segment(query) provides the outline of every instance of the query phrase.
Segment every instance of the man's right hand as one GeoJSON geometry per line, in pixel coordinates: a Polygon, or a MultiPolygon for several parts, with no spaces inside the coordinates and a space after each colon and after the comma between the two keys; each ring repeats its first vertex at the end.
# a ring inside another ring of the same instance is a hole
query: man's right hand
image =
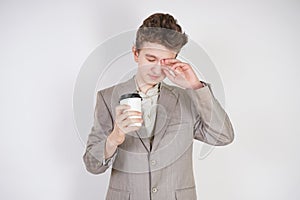
{"type": "Polygon", "coordinates": [[[131,124],[136,123],[143,123],[142,114],[141,112],[137,111],[133,111],[127,110],[131,108],[130,107],[129,105],[118,105],[115,109],[116,115],[116,119],[114,124],[114,128],[111,134],[109,135],[107,139],[110,144],[111,145],[116,147],[124,142],[125,138],[125,134],[138,130],[142,127],[138,126],[130,126],[131,124]],[[140,118],[129,118],[132,116],[140,116],[140,118]]]}

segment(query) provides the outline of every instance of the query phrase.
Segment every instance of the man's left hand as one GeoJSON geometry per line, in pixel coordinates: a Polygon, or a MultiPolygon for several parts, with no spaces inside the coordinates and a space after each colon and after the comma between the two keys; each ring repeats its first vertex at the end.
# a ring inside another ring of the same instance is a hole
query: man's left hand
{"type": "Polygon", "coordinates": [[[203,87],[203,85],[198,78],[191,66],[187,63],[181,62],[180,60],[176,59],[163,59],[160,64],[163,71],[169,79],[171,81],[177,85],[178,85],[184,88],[198,89],[202,87],[203,87]]]}

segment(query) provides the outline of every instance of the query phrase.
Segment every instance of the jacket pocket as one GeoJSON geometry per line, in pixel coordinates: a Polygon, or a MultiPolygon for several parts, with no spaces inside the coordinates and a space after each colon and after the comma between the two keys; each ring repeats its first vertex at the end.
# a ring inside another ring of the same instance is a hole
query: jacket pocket
{"type": "Polygon", "coordinates": [[[130,192],[122,190],[109,187],[107,192],[106,199],[107,200],[130,200],[130,192]]]}
{"type": "Polygon", "coordinates": [[[175,194],[176,200],[197,200],[196,191],[195,186],[192,187],[180,189],[175,190],[175,194]]]}

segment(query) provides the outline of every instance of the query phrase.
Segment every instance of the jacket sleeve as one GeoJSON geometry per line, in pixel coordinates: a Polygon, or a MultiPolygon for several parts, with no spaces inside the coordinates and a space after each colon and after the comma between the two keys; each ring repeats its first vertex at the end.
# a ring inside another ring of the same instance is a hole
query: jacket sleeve
{"type": "MultiPolygon", "coordinates": [[[[113,130],[113,120],[110,112],[106,103],[105,102],[101,91],[98,91],[97,96],[97,100],[94,113],[94,121],[93,126],[89,135],[87,143],[85,152],[83,158],[87,171],[94,174],[99,174],[105,172],[109,168],[110,164],[103,165],[105,148],[105,145],[107,137],[113,130]]],[[[112,160],[114,160],[115,155],[116,157],[117,149],[113,156],[112,160]]]]}
{"type": "Polygon", "coordinates": [[[206,86],[196,90],[190,89],[186,89],[187,92],[192,101],[192,113],[195,118],[194,129],[194,139],[199,140],[211,145],[217,146],[221,146],[226,145],[230,143],[234,140],[234,133],[232,125],[228,116],[218,101],[214,96],[211,89],[211,85],[209,83],[205,83],[206,86]]]}

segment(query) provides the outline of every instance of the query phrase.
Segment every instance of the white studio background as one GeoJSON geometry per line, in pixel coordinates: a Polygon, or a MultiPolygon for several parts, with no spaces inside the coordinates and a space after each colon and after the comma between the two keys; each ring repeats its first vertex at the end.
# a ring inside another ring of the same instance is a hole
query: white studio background
{"type": "Polygon", "coordinates": [[[77,134],[73,117],[72,102],[73,88],[81,66],[92,51],[100,44],[110,37],[124,31],[136,29],[146,17],[155,12],[168,12],[176,17],[187,34],[195,41],[204,48],[214,63],[222,78],[226,97],[225,108],[233,123],[236,135],[234,143],[228,146],[216,148],[206,159],[198,159],[197,141],[195,145],[194,166],[198,198],[208,200],[280,200],[284,199],[295,200],[300,198],[300,171],[299,143],[300,137],[299,119],[300,109],[299,80],[300,69],[299,62],[300,42],[299,36],[300,2],[296,0],[254,1],[255,0],[235,1],[208,0],[204,1],[98,1],[94,0],[68,1],[13,1],[0,1],[0,89],[1,93],[0,106],[0,135],[1,160],[0,169],[0,199],[7,200],[25,199],[62,200],[99,200],[105,197],[110,171],[98,176],[90,174],[86,171],[82,159],[84,149],[77,134]]]}

